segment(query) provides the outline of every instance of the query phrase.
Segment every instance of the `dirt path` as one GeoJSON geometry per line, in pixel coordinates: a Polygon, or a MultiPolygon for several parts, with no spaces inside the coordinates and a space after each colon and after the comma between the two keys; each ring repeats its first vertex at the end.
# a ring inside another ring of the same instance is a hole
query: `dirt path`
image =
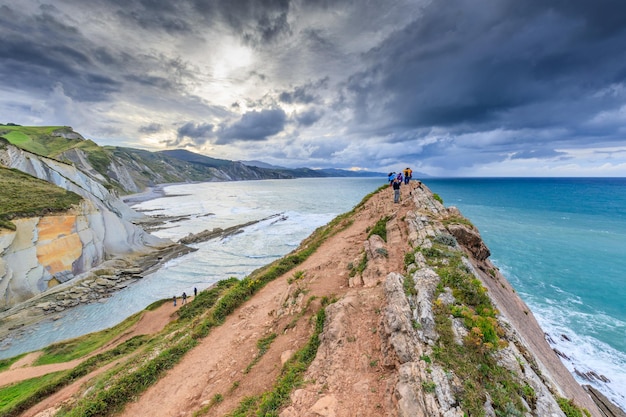
{"type": "Polygon", "coordinates": [[[9,370],[0,373],[0,386],[7,385],[16,382],[45,375],[49,373],[61,371],[73,368],[89,357],[112,348],[137,335],[150,334],[155,334],[165,327],[172,319],[172,315],[180,306],[175,307],[170,303],[166,303],[157,309],[152,311],[146,311],[140,320],[126,332],[106,345],[95,351],[87,357],[68,362],[47,365],[33,366],[33,363],[41,356],[42,352],[40,351],[29,353],[11,366],[9,370]]]}
{"type": "MultiPolygon", "coordinates": [[[[373,197],[366,205],[372,209],[359,212],[350,227],[329,239],[297,269],[306,272],[302,281],[288,284],[294,270],[274,280],[230,316],[222,326],[216,328],[173,369],[155,385],[151,387],[135,402],[128,405],[121,416],[188,416],[220,397],[221,402],[211,406],[205,416],[220,416],[233,409],[246,397],[260,394],[270,389],[284,361],[307,342],[312,330],[311,317],[320,307],[319,300],[324,297],[348,300],[350,334],[345,348],[328,356],[314,367],[319,380],[326,375],[319,389],[337,393],[329,402],[342,401],[341,416],[379,416],[381,412],[375,405],[382,404],[389,395],[380,349],[371,350],[371,346],[376,346],[378,321],[377,313],[383,301],[381,286],[368,287],[349,287],[349,263],[358,264],[362,256],[368,228],[383,216],[393,216],[400,220],[406,213],[408,207],[402,204],[393,205],[390,189],[373,197]],[[257,352],[256,341],[272,332],[278,334],[269,350],[251,370],[245,371],[257,352]],[[365,403],[355,400],[369,394],[377,397],[365,403]],[[306,308],[306,299],[316,296],[316,300],[306,308]]],[[[378,264],[379,274],[383,278],[390,270],[401,271],[407,238],[401,235],[401,227],[391,228],[388,248],[389,256],[384,264],[378,264]]],[[[327,407],[324,402],[317,407],[327,407]]]]}
{"type": "MultiPolygon", "coordinates": [[[[314,415],[337,416],[380,416],[383,409],[393,409],[387,405],[393,376],[385,366],[378,335],[380,310],[383,300],[381,285],[377,285],[376,277],[383,278],[391,271],[402,272],[407,243],[406,232],[400,223],[411,206],[408,202],[409,187],[403,187],[403,196],[406,203],[394,204],[391,189],[378,193],[366,203],[366,210],[359,211],[349,227],[329,239],[299,267],[269,283],[250,300],[229,316],[223,325],[216,328],[162,378],[122,412],[121,416],[189,416],[211,403],[203,415],[220,416],[234,409],[244,398],[270,390],[285,361],[308,341],[313,329],[311,318],[320,308],[322,297],[337,300],[331,328],[307,374],[308,385],[294,394],[296,401],[284,412],[286,416],[308,415],[310,409],[317,410],[314,415]],[[351,282],[350,267],[360,263],[370,227],[385,215],[391,217],[388,227],[387,256],[368,263],[369,274],[375,280],[351,282]],[[254,366],[250,367],[258,351],[257,341],[273,332],[277,335],[267,352],[254,366]],[[304,278],[293,282],[294,271],[304,271],[304,278]]],[[[137,325],[99,351],[109,349],[138,334],[153,334],[164,328],[177,308],[167,303],[154,311],[146,312],[137,325]]],[[[80,362],[32,367],[33,355],[0,375],[3,384],[43,375],[49,372],[71,368],[80,362]]],[[[59,405],[77,393],[81,385],[106,369],[99,369],[37,405],[22,415],[40,417],[52,415],[59,405]]]]}

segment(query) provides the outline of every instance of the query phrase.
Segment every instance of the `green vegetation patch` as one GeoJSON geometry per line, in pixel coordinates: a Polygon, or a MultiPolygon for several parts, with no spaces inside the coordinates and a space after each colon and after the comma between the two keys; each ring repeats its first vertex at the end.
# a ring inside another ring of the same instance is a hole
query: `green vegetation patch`
{"type": "Polygon", "coordinates": [[[268,351],[271,344],[278,335],[275,333],[271,333],[265,337],[258,340],[257,345],[258,351],[253,360],[246,368],[244,371],[246,374],[251,370],[253,366],[257,364],[266,352],[268,351]]]}
{"type": "Polygon", "coordinates": [[[8,126],[2,125],[0,128],[0,136],[5,138],[12,144],[25,150],[39,155],[54,158],[64,151],[72,148],[83,139],[69,139],[55,135],[55,133],[64,134],[64,133],[76,135],[70,127],[58,126],[8,126]]]}
{"type": "Polygon", "coordinates": [[[568,417],[585,417],[583,416],[589,417],[591,416],[590,412],[586,409],[578,407],[572,400],[560,397],[561,398],[557,398],[557,402],[559,406],[564,413],[568,417]]]}
{"type": "Polygon", "coordinates": [[[434,267],[441,279],[437,290],[442,293],[445,287],[450,287],[457,302],[453,305],[448,305],[436,300],[433,307],[439,339],[433,349],[433,359],[442,366],[456,375],[463,375],[463,388],[459,395],[459,402],[466,415],[475,416],[483,416],[487,394],[497,415],[523,415],[527,412],[524,402],[533,407],[536,401],[534,390],[526,384],[514,373],[500,366],[494,356],[495,351],[508,343],[503,339],[504,331],[499,325],[496,318],[497,313],[480,281],[473,276],[462,262],[461,252],[451,250],[444,245],[434,244],[432,248],[423,251],[429,264],[434,267]],[[460,345],[455,342],[455,337],[450,317],[461,318],[468,330],[468,334],[460,345]]]}
{"type": "Polygon", "coordinates": [[[214,306],[218,299],[224,291],[238,284],[239,282],[238,278],[231,277],[231,278],[218,282],[212,289],[199,292],[194,298],[192,302],[184,305],[178,310],[179,318],[182,320],[188,320],[199,316],[206,312],[210,308],[214,306]]]}
{"type": "Polygon", "coordinates": [[[315,328],[313,334],[306,345],[301,349],[297,351],[289,361],[285,363],[280,375],[272,390],[261,395],[250,397],[246,397],[234,411],[227,416],[231,417],[264,416],[268,417],[273,416],[277,417],[281,408],[286,405],[289,400],[291,392],[296,388],[302,385],[304,374],[315,357],[320,343],[319,336],[323,330],[325,318],[325,309],[321,308],[315,316],[315,328]]]}
{"type": "Polygon", "coordinates": [[[0,359],[0,372],[7,370],[11,367],[11,365],[26,355],[26,353],[25,353],[14,357],[5,359],[0,359]]]}
{"type": "Polygon", "coordinates": [[[9,417],[18,416],[31,407],[51,395],[80,378],[121,356],[127,355],[145,344],[148,340],[148,336],[143,335],[132,338],[113,349],[94,356],[83,362],[72,370],[50,374],[8,386],[0,389],[0,398],[8,400],[4,403],[0,406],[0,414],[4,417],[9,417]]]}
{"type": "Polygon", "coordinates": [[[386,232],[387,234],[386,226],[388,222],[391,218],[390,216],[385,216],[379,220],[369,232],[368,234],[368,238],[372,236],[373,235],[377,235],[381,237],[385,242],[387,241],[387,237],[386,232]]]}
{"type": "Polygon", "coordinates": [[[17,218],[40,216],[48,213],[63,212],[82,201],[82,197],[78,195],[15,169],[0,167],[0,202],[0,227],[15,230],[15,225],[9,220],[17,218]]]}
{"type": "Polygon", "coordinates": [[[4,387],[0,391],[0,415],[5,416],[12,416],[17,415],[26,409],[19,406],[28,401],[34,393],[45,391],[48,386],[56,384],[63,376],[64,372],[55,372],[39,377],[30,379],[4,387]]]}
{"type": "Polygon", "coordinates": [[[43,349],[43,355],[38,358],[34,365],[41,365],[66,362],[83,357],[103,346],[117,337],[121,335],[140,320],[145,312],[139,312],[128,318],[114,327],[97,332],[92,333],[73,339],[53,344],[43,349]]]}
{"type": "Polygon", "coordinates": [[[453,216],[442,220],[442,223],[446,226],[450,225],[451,224],[460,224],[465,225],[473,229],[474,225],[466,218],[461,216],[453,216]]]}

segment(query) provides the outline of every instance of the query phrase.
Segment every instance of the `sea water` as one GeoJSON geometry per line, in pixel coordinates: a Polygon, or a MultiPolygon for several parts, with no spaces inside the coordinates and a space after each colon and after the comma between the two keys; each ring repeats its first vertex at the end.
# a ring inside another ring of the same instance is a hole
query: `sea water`
{"type": "MultiPolygon", "coordinates": [[[[626,410],[626,179],[426,179],[425,184],[441,196],[447,206],[454,205],[479,228],[482,237],[492,252],[491,259],[501,270],[534,313],[553,347],[561,353],[563,362],[581,383],[593,385],[626,410]]],[[[220,227],[224,228],[274,216],[245,228],[242,233],[193,245],[197,251],[168,262],[161,269],[101,302],[70,309],[58,320],[33,326],[22,338],[0,342],[0,358],[38,349],[54,342],[110,327],[157,300],[204,289],[218,281],[232,276],[240,278],[295,249],[303,239],[338,215],[351,209],[366,195],[385,183],[385,179],[324,178],[320,179],[275,180],[172,185],[165,188],[166,196],[137,204],[134,208],[152,215],[183,216],[182,220],[169,223],[155,235],[176,240],[189,234],[220,227]]]]}
{"type": "Polygon", "coordinates": [[[194,288],[202,290],[221,280],[231,277],[243,278],[256,269],[281,257],[293,250],[317,228],[326,224],[338,215],[350,210],[366,195],[386,183],[385,179],[359,179],[328,178],[322,179],[274,180],[183,184],[164,187],[165,196],[133,205],[134,209],[150,215],[178,217],[153,234],[176,241],[185,236],[216,228],[224,228],[262,220],[231,236],[191,245],[198,250],[165,263],[160,269],[100,302],[70,308],[53,321],[42,322],[0,342],[0,359],[39,349],[55,342],[111,327],[156,301],[193,293],[194,288]]]}
{"type": "Polygon", "coordinates": [[[553,348],[562,353],[562,361],[580,383],[595,386],[622,408],[626,410],[626,178],[570,178],[492,179],[465,179],[425,180],[426,185],[443,198],[445,204],[457,206],[479,229],[483,239],[492,252],[491,259],[533,311],[553,348]]]}

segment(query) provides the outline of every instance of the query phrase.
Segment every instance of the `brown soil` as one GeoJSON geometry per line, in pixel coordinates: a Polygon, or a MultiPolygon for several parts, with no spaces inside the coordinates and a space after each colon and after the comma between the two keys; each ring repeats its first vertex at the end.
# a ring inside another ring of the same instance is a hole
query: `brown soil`
{"type": "MultiPolygon", "coordinates": [[[[386,190],[367,201],[366,210],[360,210],[349,227],[329,239],[296,270],[304,272],[304,277],[290,284],[294,270],[274,280],[227,318],[224,324],[216,328],[159,381],[126,407],[122,416],[189,416],[206,406],[204,415],[220,416],[234,409],[243,398],[269,391],[280,372],[283,363],[309,340],[313,330],[311,318],[320,308],[322,296],[332,298],[346,305],[336,322],[343,323],[336,331],[347,332],[347,343],[330,346],[323,343],[306,376],[307,389],[296,390],[292,405],[282,413],[286,416],[318,415],[331,416],[385,416],[384,410],[389,410],[390,392],[395,376],[385,365],[378,334],[383,297],[381,286],[369,283],[349,286],[349,264],[357,265],[361,259],[369,228],[383,216],[392,216],[386,247],[389,256],[375,264],[374,275],[382,278],[392,271],[402,272],[407,239],[399,221],[413,206],[408,201],[398,204],[393,203],[391,190],[386,190]],[[268,351],[250,370],[246,371],[258,352],[257,340],[271,333],[277,334],[268,351]],[[224,400],[217,402],[213,400],[220,396],[224,400]]],[[[168,303],[153,311],[147,312],[134,328],[103,349],[109,349],[135,335],[156,333],[164,327],[174,315],[175,307],[168,303]]],[[[0,375],[3,384],[34,377],[75,366],[78,362],[35,367],[30,366],[36,355],[30,355],[0,375]]],[[[78,392],[85,381],[104,370],[100,369],[54,395],[26,412],[23,416],[47,416],[78,392]]],[[[403,186],[403,192],[408,196],[409,188],[403,186]]]]}
{"type": "MultiPolygon", "coordinates": [[[[28,354],[12,365],[9,370],[0,373],[0,386],[9,384],[45,375],[49,373],[70,369],[76,366],[87,358],[83,358],[68,362],[46,365],[34,366],[35,361],[41,356],[42,352],[40,351],[28,354]]],[[[144,312],[143,316],[133,327],[116,339],[89,355],[92,356],[112,348],[137,335],[154,334],[164,328],[166,324],[172,320],[173,314],[180,306],[174,307],[171,303],[167,303],[156,310],[144,312]]]]}
{"type": "MultiPolygon", "coordinates": [[[[320,308],[324,297],[335,300],[326,310],[327,317],[317,356],[306,372],[304,383],[292,392],[286,408],[281,411],[280,417],[316,417],[389,416],[397,413],[393,390],[397,381],[394,358],[389,356],[381,338],[381,311],[384,306],[384,295],[380,282],[391,272],[404,273],[404,254],[409,251],[407,231],[404,219],[408,211],[417,209],[408,196],[413,186],[402,188],[403,201],[394,205],[391,188],[376,194],[353,217],[348,227],[330,238],[300,266],[268,284],[227,318],[223,325],[217,327],[155,384],[126,406],[121,416],[223,416],[234,410],[245,398],[261,394],[271,390],[286,360],[309,341],[314,328],[313,317],[320,308]],[[392,218],[387,224],[387,240],[383,248],[387,254],[368,261],[363,277],[350,277],[350,265],[357,266],[362,259],[369,229],[384,216],[392,218]],[[273,333],[277,335],[264,355],[254,364],[260,339],[273,333]],[[301,279],[294,279],[296,270],[305,273],[301,279]]],[[[103,349],[109,349],[135,335],[158,333],[175,315],[175,307],[168,303],[153,312],[147,312],[136,326],[103,349]]],[[[106,369],[99,369],[38,404],[22,416],[51,416],[64,403],[80,396],[85,383],[106,369]]],[[[34,354],[26,357],[7,371],[0,373],[0,385],[42,375],[55,370],[67,369],[79,363],[51,365],[47,368],[29,366],[36,358],[34,354]]],[[[537,338],[531,345],[545,343],[541,329],[527,329],[515,320],[514,326],[529,338],[537,338]]],[[[581,389],[569,374],[562,376],[556,372],[556,377],[565,391],[581,389]]],[[[538,350],[548,368],[561,366],[558,357],[549,351],[538,350]]],[[[507,295],[496,293],[499,304],[509,303],[507,295]]],[[[523,322],[525,310],[523,303],[517,309],[523,322]]],[[[483,269],[493,267],[487,263],[483,269]]]]}

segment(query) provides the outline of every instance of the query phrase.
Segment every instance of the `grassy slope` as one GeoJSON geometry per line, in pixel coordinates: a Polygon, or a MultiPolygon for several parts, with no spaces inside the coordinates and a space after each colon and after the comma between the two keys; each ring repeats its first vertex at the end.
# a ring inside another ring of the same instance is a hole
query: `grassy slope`
{"type": "Polygon", "coordinates": [[[0,228],[4,227],[12,230],[16,227],[9,221],[13,218],[36,216],[51,212],[62,212],[67,210],[73,205],[78,203],[83,199],[78,195],[42,180],[33,177],[18,170],[0,167],[0,210],[0,228]]]}
{"type": "Polygon", "coordinates": [[[47,126],[41,127],[19,126],[3,126],[0,126],[0,135],[8,140],[11,144],[33,153],[44,156],[53,158],[62,152],[72,148],[81,140],[77,139],[68,139],[58,136],[53,136],[52,133],[56,131],[72,132],[71,128],[60,126],[47,126]]]}
{"type": "MultiPolygon", "coordinates": [[[[114,349],[94,356],[72,370],[64,372],[47,381],[33,385],[31,380],[0,388],[0,397],[8,397],[6,402],[0,401],[0,416],[16,416],[33,405],[95,369],[122,357],[126,357],[114,370],[99,377],[99,384],[108,385],[108,390],[93,390],[70,408],[64,410],[62,416],[110,415],[122,408],[126,402],[139,395],[163,376],[165,371],[175,365],[185,353],[194,347],[199,339],[206,337],[212,328],[223,323],[226,317],[269,282],[300,264],[321,246],[326,239],[351,224],[350,215],[359,208],[375,193],[371,193],[351,212],[337,217],[327,225],[319,228],[292,253],[254,272],[243,280],[232,278],[221,281],[213,288],[200,292],[193,301],[179,310],[179,319],[169,324],[160,334],[138,339],[134,338],[114,349]]],[[[47,349],[45,359],[40,359],[47,363],[67,360],[86,355],[93,350],[118,336],[120,331],[129,325],[125,322],[113,329],[95,333],[54,345],[47,349]]],[[[314,356],[317,345],[317,338],[323,318],[323,310],[317,317],[318,326],[310,342],[302,351],[296,354],[296,360],[287,367],[279,384],[284,389],[291,389],[314,356]]],[[[268,401],[274,405],[277,400],[275,394],[270,392],[267,398],[257,398],[254,407],[268,407],[268,401]]],[[[17,359],[13,358],[4,362],[11,363],[17,359]]]]}
{"type": "MultiPolygon", "coordinates": [[[[179,309],[179,319],[169,324],[160,334],[132,339],[113,349],[95,356],[73,369],[44,379],[25,381],[0,389],[0,412],[2,416],[17,416],[26,409],[95,369],[115,360],[120,361],[116,367],[88,384],[93,387],[77,402],[61,410],[61,416],[96,416],[113,415],[157,381],[216,326],[222,325],[226,317],[269,282],[300,264],[321,246],[324,240],[352,224],[352,216],[372,194],[370,194],[350,212],[336,218],[327,225],[319,228],[292,253],[254,272],[243,280],[233,278],[219,282],[214,288],[201,292],[191,303],[179,309]]],[[[488,393],[499,415],[522,415],[525,409],[522,399],[531,405],[536,399],[534,390],[494,361],[493,352],[506,343],[495,318],[496,313],[480,282],[462,265],[460,252],[451,250],[440,235],[434,239],[434,247],[413,249],[422,253],[441,278],[438,292],[446,285],[452,288],[459,304],[445,306],[441,303],[435,303],[437,330],[441,337],[433,352],[435,357],[421,357],[428,363],[434,360],[453,372],[463,376],[465,384],[459,399],[463,409],[473,415],[482,415],[486,393],[488,393]],[[471,330],[463,345],[458,345],[452,336],[450,316],[462,317],[471,330]]],[[[260,396],[245,399],[231,415],[275,415],[288,399],[290,392],[302,382],[302,376],[316,353],[319,333],[323,330],[324,317],[322,308],[316,316],[316,329],[308,344],[294,355],[295,359],[285,365],[273,389],[260,396]]],[[[116,337],[128,327],[138,315],[114,328],[57,344],[46,349],[45,363],[63,361],[81,357],[116,337]]],[[[558,398],[567,417],[582,416],[583,412],[569,400],[558,398]]],[[[409,273],[405,278],[406,290],[414,289],[415,285],[409,273]]],[[[408,252],[405,257],[405,264],[414,263],[415,252],[408,252]]],[[[434,392],[436,386],[431,382],[424,385],[425,392],[434,392]]],[[[194,415],[203,415],[212,404],[208,405],[194,415]]],[[[17,359],[5,360],[5,366],[17,359]]]]}

